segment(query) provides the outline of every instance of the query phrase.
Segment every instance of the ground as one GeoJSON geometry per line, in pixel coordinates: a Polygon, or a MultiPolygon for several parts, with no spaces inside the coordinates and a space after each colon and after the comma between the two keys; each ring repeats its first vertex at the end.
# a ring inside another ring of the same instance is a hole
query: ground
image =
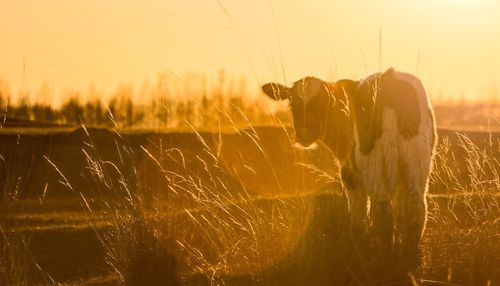
{"type": "Polygon", "coordinates": [[[336,167],[327,151],[322,149],[306,150],[294,148],[289,136],[291,130],[275,127],[262,127],[230,132],[197,131],[160,133],[156,132],[77,128],[4,130],[0,134],[2,196],[0,217],[1,239],[0,282],[19,284],[113,285],[123,283],[135,285],[355,285],[412,282],[427,285],[494,285],[500,282],[498,270],[499,245],[498,240],[500,217],[499,146],[500,134],[476,132],[458,133],[442,129],[428,197],[429,217],[422,244],[422,264],[411,276],[394,270],[394,277],[378,277],[369,258],[353,246],[347,225],[347,209],[345,196],[336,176],[336,167]]]}

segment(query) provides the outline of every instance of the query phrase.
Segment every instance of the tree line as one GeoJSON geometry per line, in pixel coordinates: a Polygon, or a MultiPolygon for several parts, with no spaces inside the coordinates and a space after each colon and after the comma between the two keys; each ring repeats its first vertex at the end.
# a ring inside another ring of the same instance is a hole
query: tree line
{"type": "MultiPolygon", "coordinates": [[[[191,126],[211,128],[226,125],[271,124],[276,116],[270,116],[270,110],[263,97],[254,96],[248,91],[246,82],[243,78],[227,80],[224,72],[220,72],[217,76],[215,83],[201,75],[191,75],[181,81],[166,75],[159,75],[153,83],[147,83],[135,90],[131,84],[121,84],[110,95],[105,95],[96,90],[95,86],[90,86],[87,91],[69,91],[61,97],[66,99],[56,106],[49,98],[53,98],[47,84],[43,84],[36,92],[20,91],[14,101],[7,84],[0,79],[0,118],[8,117],[12,118],[67,125],[77,125],[84,124],[88,126],[105,127],[136,128],[174,128],[191,126]]],[[[283,120],[288,120],[285,112],[277,112],[283,116],[283,120]]]]}
{"type": "MultiPolygon", "coordinates": [[[[244,78],[228,78],[222,70],[212,79],[200,74],[189,74],[181,79],[165,73],[158,75],[154,81],[144,83],[141,87],[136,89],[130,84],[122,84],[109,94],[100,93],[93,85],[85,91],[68,91],[60,97],[66,99],[57,105],[52,103],[54,97],[47,83],[43,83],[36,92],[20,90],[15,98],[9,88],[8,83],[0,78],[0,119],[11,118],[30,120],[53,124],[72,125],[84,124],[88,126],[130,128],[175,128],[192,126],[206,128],[218,128],[222,126],[235,126],[279,124],[291,124],[291,117],[285,105],[277,105],[259,95],[258,83],[250,93],[244,78]]],[[[470,126],[490,126],[500,128],[500,98],[491,95],[487,100],[468,102],[462,98],[452,100],[439,94],[432,98],[438,125],[455,127],[470,126]]]]}

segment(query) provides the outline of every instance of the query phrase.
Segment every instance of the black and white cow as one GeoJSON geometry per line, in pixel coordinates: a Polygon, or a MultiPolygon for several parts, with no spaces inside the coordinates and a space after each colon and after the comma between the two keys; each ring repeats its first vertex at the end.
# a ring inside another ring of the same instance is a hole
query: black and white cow
{"type": "Polygon", "coordinates": [[[327,146],[339,160],[341,180],[347,191],[352,222],[354,227],[361,228],[368,223],[368,197],[370,201],[369,215],[375,244],[385,251],[398,251],[414,268],[418,263],[419,245],[426,222],[426,192],[436,138],[436,132],[433,111],[421,81],[413,75],[391,69],[383,73],[376,73],[360,81],[344,80],[333,82],[326,82],[314,77],[306,77],[294,83],[291,88],[278,83],[269,83],[262,86],[263,93],[276,100],[289,100],[292,113],[297,142],[306,147],[315,142],[319,142],[327,146]]]}

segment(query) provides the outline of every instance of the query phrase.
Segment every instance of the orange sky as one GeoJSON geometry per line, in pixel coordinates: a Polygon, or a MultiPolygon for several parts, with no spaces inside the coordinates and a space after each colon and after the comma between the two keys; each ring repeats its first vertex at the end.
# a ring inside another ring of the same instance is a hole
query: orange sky
{"type": "Polygon", "coordinates": [[[68,89],[86,89],[92,81],[100,91],[110,92],[121,82],[132,82],[137,89],[147,79],[153,80],[158,72],[169,71],[181,77],[189,71],[204,72],[210,75],[223,68],[230,74],[248,76],[248,87],[258,89],[258,84],[272,80],[284,80],[282,65],[289,83],[305,75],[315,75],[327,79],[344,77],[359,78],[379,69],[379,31],[382,30],[382,68],[393,67],[418,74],[432,93],[440,91],[450,95],[463,94],[471,98],[488,93],[500,84],[500,1],[488,0],[422,0],[418,1],[390,0],[309,0],[156,0],[144,1],[122,0],[97,0],[75,1],[53,0],[0,0],[0,77],[9,82],[12,92],[23,86],[23,59],[25,63],[24,86],[34,91],[45,81],[56,94],[68,89]]]}

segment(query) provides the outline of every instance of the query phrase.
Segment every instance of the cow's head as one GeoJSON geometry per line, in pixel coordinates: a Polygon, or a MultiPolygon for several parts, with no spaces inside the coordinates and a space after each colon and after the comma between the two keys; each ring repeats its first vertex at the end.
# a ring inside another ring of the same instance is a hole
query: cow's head
{"type": "Polygon", "coordinates": [[[338,129],[343,124],[347,124],[349,114],[347,98],[347,94],[357,83],[349,80],[342,80],[334,83],[326,82],[314,77],[306,77],[295,82],[291,88],[278,83],[268,83],[262,86],[262,90],[266,95],[275,100],[289,100],[293,118],[293,122],[296,134],[296,141],[300,144],[307,147],[316,141],[328,139],[327,137],[338,133],[338,129]]]}

